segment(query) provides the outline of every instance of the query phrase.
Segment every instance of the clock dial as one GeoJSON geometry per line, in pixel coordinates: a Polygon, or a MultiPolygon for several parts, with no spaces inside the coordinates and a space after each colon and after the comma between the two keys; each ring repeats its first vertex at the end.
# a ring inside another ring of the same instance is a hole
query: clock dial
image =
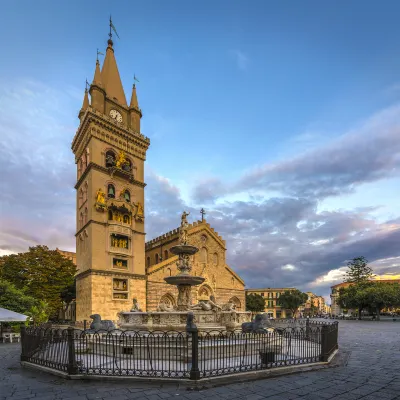
{"type": "Polygon", "coordinates": [[[113,109],[111,109],[109,114],[111,118],[115,119],[117,122],[121,123],[123,120],[121,113],[120,114],[117,110],[113,109]]]}

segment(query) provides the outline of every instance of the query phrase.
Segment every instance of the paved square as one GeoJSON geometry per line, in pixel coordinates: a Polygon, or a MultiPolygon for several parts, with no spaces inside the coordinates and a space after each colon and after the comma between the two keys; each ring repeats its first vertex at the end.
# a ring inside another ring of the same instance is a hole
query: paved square
{"type": "Polygon", "coordinates": [[[400,399],[400,322],[339,321],[339,343],[342,353],[349,354],[347,365],[315,371],[244,383],[237,383],[232,377],[232,384],[201,390],[193,390],[174,384],[166,384],[160,385],[135,382],[73,381],[22,368],[19,363],[20,344],[0,344],[0,400],[36,399],[45,400],[57,399],[84,400],[96,399],[111,400],[129,399],[158,400],[170,398],[181,399],[208,399],[289,400],[293,399],[312,400],[336,399],[347,400],[359,399],[370,400],[381,400],[400,399]]]}

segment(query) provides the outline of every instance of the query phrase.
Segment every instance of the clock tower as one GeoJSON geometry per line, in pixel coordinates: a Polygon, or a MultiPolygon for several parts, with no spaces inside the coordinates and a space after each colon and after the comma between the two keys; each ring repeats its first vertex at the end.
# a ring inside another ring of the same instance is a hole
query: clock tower
{"type": "Polygon", "coordinates": [[[150,140],[140,132],[140,122],[142,114],[138,104],[135,84],[133,86],[130,104],[127,103],[116,62],[112,41],[110,37],[101,71],[99,61],[96,62],[94,77],[89,89],[85,91],[82,107],[78,115],[80,123],[72,143],[77,169],[76,189],[77,193],[76,220],[76,251],[78,271],[76,277],[76,321],[89,320],[91,314],[100,314],[103,319],[117,320],[117,312],[131,309],[133,297],[137,299],[142,309],[146,309],[145,239],[144,224],[145,215],[144,206],[144,163],[150,140]]]}

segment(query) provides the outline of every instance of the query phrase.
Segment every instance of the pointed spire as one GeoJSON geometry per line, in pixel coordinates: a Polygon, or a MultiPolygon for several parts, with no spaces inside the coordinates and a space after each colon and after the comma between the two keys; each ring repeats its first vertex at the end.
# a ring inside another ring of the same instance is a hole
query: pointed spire
{"type": "Polygon", "coordinates": [[[81,118],[83,114],[84,114],[86,110],[89,106],[88,90],[86,87],[85,90],[83,102],[82,107],[79,113],[78,118],[81,118]]]}
{"type": "Polygon", "coordinates": [[[106,54],[101,72],[101,80],[104,88],[106,92],[108,98],[115,100],[122,105],[127,106],[126,98],[125,95],[120,77],[116,61],[115,59],[113,47],[112,48],[113,43],[111,39],[109,39],[106,54]]]}
{"type": "Polygon", "coordinates": [[[97,86],[102,87],[102,82],[100,70],[100,64],[98,59],[97,58],[96,63],[94,78],[92,84],[97,86]]]}
{"type": "Polygon", "coordinates": [[[85,111],[88,107],[89,105],[88,90],[89,89],[85,88],[84,100],[83,101],[82,110],[84,110],[85,111]]]}
{"type": "Polygon", "coordinates": [[[134,82],[132,90],[132,94],[130,104],[130,108],[134,108],[138,110],[139,110],[139,107],[137,98],[136,87],[135,83],[134,82]]]}

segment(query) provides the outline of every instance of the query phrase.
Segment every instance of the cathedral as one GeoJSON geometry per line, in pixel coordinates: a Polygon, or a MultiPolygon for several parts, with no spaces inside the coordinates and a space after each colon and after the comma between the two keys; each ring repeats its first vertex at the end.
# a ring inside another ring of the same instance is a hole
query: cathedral
{"type": "MultiPolygon", "coordinates": [[[[117,66],[111,33],[103,64],[96,60],[93,82],[85,91],[82,107],[78,115],[80,123],[72,142],[72,149],[77,167],[76,186],[77,197],[76,216],[76,307],[74,319],[78,321],[89,320],[91,314],[100,314],[103,319],[116,320],[118,312],[131,310],[133,298],[137,300],[142,311],[156,311],[162,302],[171,307],[176,305],[177,289],[165,282],[164,278],[178,273],[176,266],[177,257],[168,250],[178,242],[178,228],[149,241],[145,242],[145,223],[146,219],[144,169],[147,151],[151,142],[141,131],[142,112],[139,106],[135,83],[132,89],[131,98],[128,105],[117,66]]],[[[234,302],[237,310],[245,310],[244,282],[226,263],[226,243],[202,216],[202,220],[191,223],[188,232],[189,243],[201,249],[194,257],[192,274],[205,277],[204,283],[192,289],[193,302],[214,296],[218,303],[234,302]]]]}

